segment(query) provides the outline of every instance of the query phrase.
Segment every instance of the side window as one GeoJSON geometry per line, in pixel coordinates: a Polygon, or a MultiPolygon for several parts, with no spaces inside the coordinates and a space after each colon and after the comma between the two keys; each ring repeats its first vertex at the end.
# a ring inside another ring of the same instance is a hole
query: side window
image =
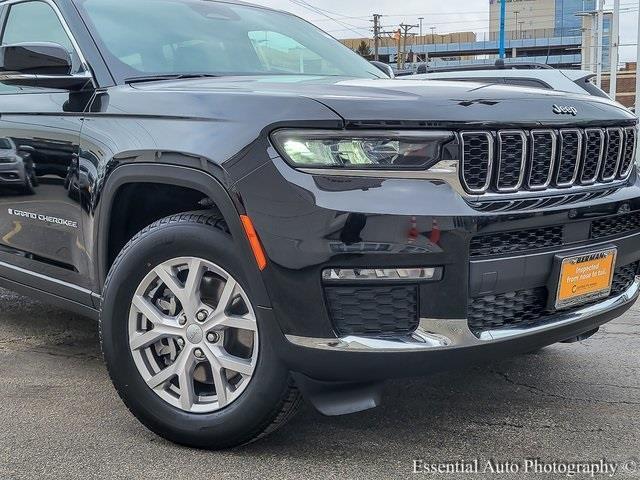
{"type": "MultiPolygon", "coordinates": [[[[46,3],[35,0],[10,5],[2,36],[2,45],[7,45],[26,42],[50,42],[59,44],[70,52],[75,65],[79,64],[71,42],[54,10],[46,3]]],[[[24,88],[0,84],[0,94],[35,91],[40,89],[28,87],[24,88]]]]}

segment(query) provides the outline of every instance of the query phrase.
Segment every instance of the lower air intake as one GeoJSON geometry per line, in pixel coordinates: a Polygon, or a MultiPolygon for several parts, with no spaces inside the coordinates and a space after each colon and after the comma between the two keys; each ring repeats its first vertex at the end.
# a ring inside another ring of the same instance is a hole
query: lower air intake
{"type": "Polygon", "coordinates": [[[325,293],[330,314],[334,328],[339,337],[352,335],[359,336],[394,336],[411,334],[418,326],[418,288],[414,285],[384,286],[383,287],[347,286],[325,287],[325,293]]]}

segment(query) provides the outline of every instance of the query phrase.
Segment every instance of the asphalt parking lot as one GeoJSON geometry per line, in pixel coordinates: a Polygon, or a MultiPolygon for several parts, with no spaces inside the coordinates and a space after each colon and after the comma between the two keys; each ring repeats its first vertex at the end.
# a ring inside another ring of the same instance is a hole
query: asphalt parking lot
{"type": "MultiPolygon", "coordinates": [[[[640,458],[640,303],[620,319],[606,326],[593,338],[580,344],[551,346],[543,351],[465,370],[445,373],[429,378],[395,381],[387,385],[385,404],[376,410],[339,418],[324,418],[308,406],[284,429],[258,443],[234,451],[212,452],[191,450],[168,443],[147,431],[130,415],[113,390],[102,363],[94,322],[0,289],[0,479],[8,478],[174,478],[297,478],[404,478],[412,475],[414,458],[427,461],[484,460],[519,461],[528,457],[564,461],[606,460],[622,462],[640,458]]],[[[465,475],[443,475],[436,478],[471,478],[465,475]]],[[[627,472],[616,477],[640,478],[627,472]]]]}

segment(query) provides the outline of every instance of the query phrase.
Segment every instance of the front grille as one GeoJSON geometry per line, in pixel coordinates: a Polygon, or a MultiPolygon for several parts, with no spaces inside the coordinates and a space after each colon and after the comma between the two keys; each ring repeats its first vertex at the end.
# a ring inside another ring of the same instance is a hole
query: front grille
{"type": "Polygon", "coordinates": [[[634,212],[630,213],[609,217],[599,219],[592,222],[591,233],[591,238],[596,239],[627,234],[640,230],[640,212],[634,212]]]}
{"type": "MultiPolygon", "coordinates": [[[[470,299],[468,303],[468,311],[467,315],[469,328],[478,338],[482,332],[490,330],[517,328],[530,328],[544,324],[547,319],[552,319],[555,312],[547,310],[548,292],[546,286],[533,289],[514,291],[496,295],[491,295],[470,299]]],[[[619,295],[631,287],[639,271],[640,261],[632,264],[616,268],[613,281],[611,296],[619,295]]]]}
{"type": "Polygon", "coordinates": [[[469,194],[498,193],[512,193],[518,191],[539,191],[547,189],[561,189],[581,185],[622,181],[628,178],[633,168],[637,141],[637,127],[613,128],[591,128],[583,129],[573,128],[557,130],[529,130],[471,131],[461,132],[461,161],[460,176],[463,187],[469,194]]]}
{"type": "Polygon", "coordinates": [[[339,286],[324,288],[331,319],[336,333],[341,337],[352,335],[363,336],[387,336],[408,335],[418,327],[418,296],[417,285],[400,285],[396,286],[374,287],[339,286]]]}
{"type": "Polygon", "coordinates": [[[557,226],[543,227],[539,228],[505,232],[500,232],[473,237],[470,246],[470,257],[506,254],[544,248],[562,246],[563,242],[563,227],[559,225],[557,226]]]}
{"type": "MultiPolygon", "coordinates": [[[[565,246],[580,240],[565,242],[564,225],[556,225],[528,229],[487,233],[477,235],[471,238],[469,250],[471,257],[512,254],[518,252],[529,252],[542,249],[565,246]]],[[[610,237],[617,237],[640,232],[640,211],[628,213],[592,220],[589,238],[584,238],[584,241],[604,239],[610,237]]]]}
{"type": "Polygon", "coordinates": [[[615,296],[621,294],[631,286],[635,280],[636,275],[640,274],[639,265],[640,267],[640,262],[636,262],[625,266],[617,268],[614,277],[612,286],[611,295],[615,296]]]}
{"type": "Polygon", "coordinates": [[[477,336],[483,331],[518,327],[525,328],[535,325],[546,313],[547,289],[542,287],[534,289],[515,291],[497,295],[490,295],[471,299],[468,306],[468,325],[473,334],[477,336]]]}

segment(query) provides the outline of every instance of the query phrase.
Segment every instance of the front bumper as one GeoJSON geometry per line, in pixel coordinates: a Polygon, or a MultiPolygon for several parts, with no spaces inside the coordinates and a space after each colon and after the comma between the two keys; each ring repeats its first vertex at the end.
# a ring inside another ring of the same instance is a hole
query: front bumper
{"type": "MultiPolygon", "coordinates": [[[[466,347],[493,345],[504,341],[539,337],[543,339],[546,333],[552,333],[559,329],[586,324],[594,328],[600,325],[599,321],[605,318],[611,313],[632,305],[640,295],[640,276],[637,276],[632,285],[623,293],[600,302],[548,317],[542,325],[527,328],[486,330],[479,337],[473,334],[469,328],[467,319],[450,320],[421,319],[418,328],[408,335],[393,337],[365,337],[351,336],[340,338],[320,339],[287,335],[287,340],[296,346],[331,351],[388,353],[395,352],[426,352],[438,350],[453,350],[466,347]]],[[[577,334],[553,342],[566,340],[588,331],[579,329],[577,334]]]]}
{"type": "Polygon", "coordinates": [[[628,185],[605,192],[596,192],[541,208],[481,211],[467,202],[445,182],[418,179],[327,177],[296,172],[274,155],[271,161],[236,184],[247,211],[254,222],[270,261],[262,276],[272,303],[261,308],[268,331],[281,357],[292,370],[323,381],[362,381],[420,374],[535,349],[582,335],[623,314],[639,296],[640,280],[633,274],[628,284],[604,301],[563,312],[550,312],[536,324],[492,323],[485,329],[470,328],[471,299],[490,298],[548,289],[557,254],[578,254],[590,249],[615,246],[618,250],[618,266],[631,266],[640,274],[640,223],[623,231],[611,230],[611,234],[595,235],[597,220],[604,225],[630,214],[640,216],[640,180],[635,172],[628,185]],[[326,294],[327,286],[322,279],[322,271],[329,268],[409,268],[414,267],[440,267],[445,272],[440,280],[417,285],[417,329],[402,334],[346,334],[340,331],[326,294]],[[518,251],[482,250],[485,246],[478,247],[479,255],[473,255],[473,240],[479,236],[497,236],[506,232],[528,232],[550,228],[557,229],[557,243],[532,244],[518,251]]]}
{"type": "MultiPolygon", "coordinates": [[[[465,331],[464,321],[452,322],[425,322],[425,329],[420,336],[429,338],[429,345],[414,338],[389,340],[377,342],[370,339],[314,339],[294,337],[283,338],[280,332],[273,330],[274,323],[268,323],[268,336],[273,339],[281,359],[291,370],[320,381],[333,382],[373,382],[395,378],[425,375],[446,370],[477,365],[489,361],[536,350],[549,345],[571,339],[593,330],[625,313],[637,299],[640,287],[640,279],[628,291],[617,297],[609,299],[599,305],[586,307],[569,315],[559,317],[551,324],[521,332],[510,332],[501,338],[479,340],[465,331]],[[436,334],[440,342],[449,341],[447,346],[437,345],[433,342],[434,332],[427,332],[434,326],[444,334],[436,334]]],[[[274,321],[272,312],[263,312],[263,319],[274,321]]]]}

